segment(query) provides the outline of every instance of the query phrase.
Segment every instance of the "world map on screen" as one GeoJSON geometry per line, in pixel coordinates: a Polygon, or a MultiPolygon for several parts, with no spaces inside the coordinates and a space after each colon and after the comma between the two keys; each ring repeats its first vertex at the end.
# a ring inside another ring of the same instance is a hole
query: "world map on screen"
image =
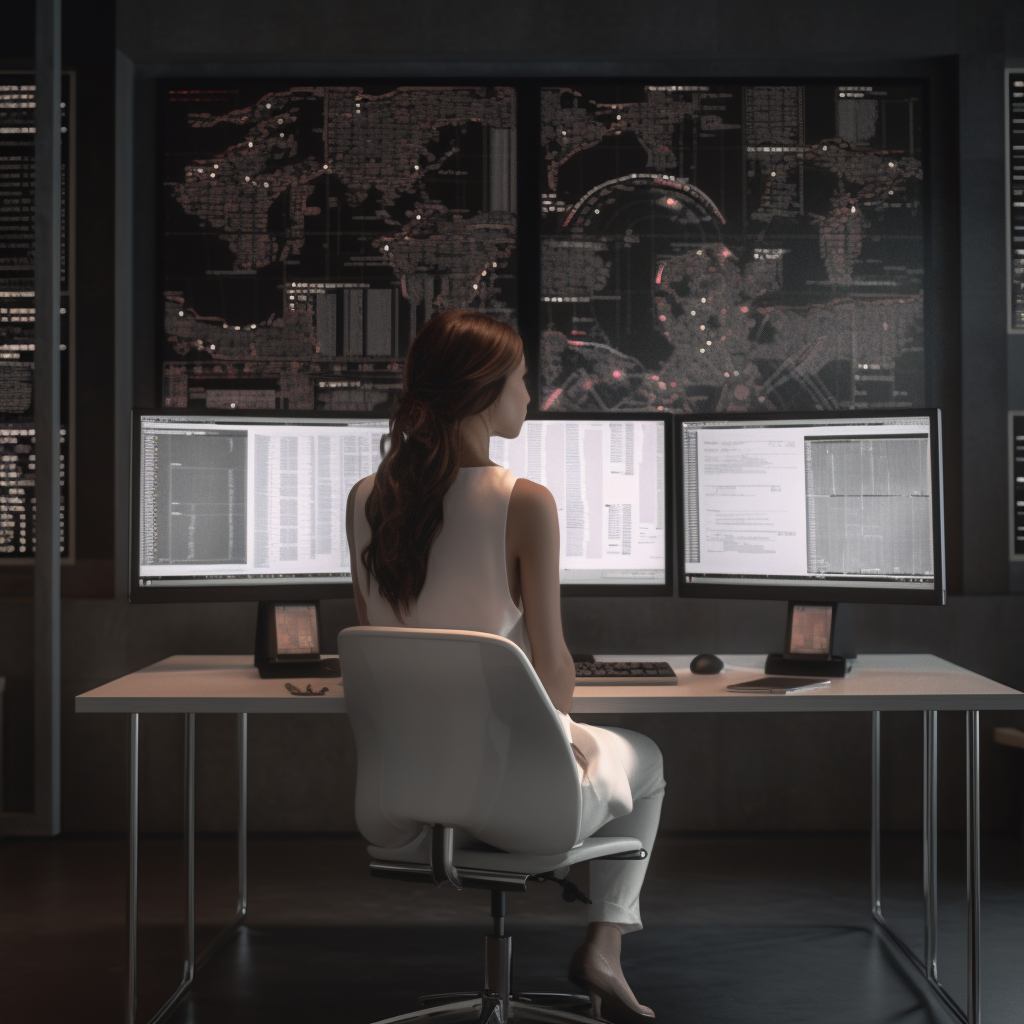
{"type": "Polygon", "coordinates": [[[541,89],[541,218],[540,393],[545,409],[740,411],[920,406],[924,404],[922,86],[918,84],[753,84],[720,82],[670,85],[571,82],[541,89]]]}
{"type": "Polygon", "coordinates": [[[401,381],[402,358],[419,328],[438,310],[474,307],[513,324],[517,323],[515,90],[504,86],[279,85],[241,80],[219,85],[167,84],[162,93],[163,143],[162,399],[166,407],[327,409],[385,411],[401,381]]]}

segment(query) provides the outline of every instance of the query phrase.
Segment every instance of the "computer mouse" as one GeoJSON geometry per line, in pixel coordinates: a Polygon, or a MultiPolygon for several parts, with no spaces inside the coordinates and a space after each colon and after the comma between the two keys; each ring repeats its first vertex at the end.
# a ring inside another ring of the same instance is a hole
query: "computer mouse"
{"type": "Polygon", "coordinates": [[[690,672],[697,674],[715,674],[719,672],[723,669],[724,665],[723,661],[714,654],[703,653],[698,655],[693,658],[690,664],[690,672]]]}

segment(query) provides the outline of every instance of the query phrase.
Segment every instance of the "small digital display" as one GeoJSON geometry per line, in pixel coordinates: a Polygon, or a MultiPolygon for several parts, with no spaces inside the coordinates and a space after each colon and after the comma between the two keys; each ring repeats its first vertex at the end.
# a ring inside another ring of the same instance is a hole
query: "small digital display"
{"type": "Polygon", "coordinates": [[[315,655],[319,653],[319,642],[317,625],[316,606],[312,604],[278,604],[274,607],[275,619],[276,646],[278,655],[315,655]]]}
{"type": "Polygon", "coordinates": [[[828,657],[830,653],[830,645],[833,609],[831,605],[807,605],[795,604],[792,609],[792,616],[788,648],[788,654],[808,655],[828,657]]]}

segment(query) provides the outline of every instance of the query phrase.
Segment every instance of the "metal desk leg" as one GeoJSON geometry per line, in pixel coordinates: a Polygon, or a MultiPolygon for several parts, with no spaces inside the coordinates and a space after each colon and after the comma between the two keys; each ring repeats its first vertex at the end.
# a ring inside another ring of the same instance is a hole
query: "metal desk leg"
{"type": "MultiPolygon", "coordinates": [[[[156,1024],[166,1018],[189,988],[194,977],[196,963],[195,950],[195,713],[185,713],[184,720],[184,832],[186,883],[184,958],[182,978],[174,992],[151,1019],[149,1024],[156,1024]]],[[[129,928],[135,935],[134,943],[137,957],[137,920],[134,926],[129,928]]],[[[128,1024],[135,1024],[135,1006],[128,1024]]]]}
{"type": "Polygon", "coordinates": [[[238,785],[239,789],[238,824],[238,898],[236,910],[236,925],[243,922],[247,913],[248,892],[247,831],[247,713],[239,713],[237,718],[238,785]]]}
{"type": "Polygon", "coordinates": [[[182,986],[190,985],[194,977],[196,958],[195,933],[195,713],[185,713],[184,774],[184,819],[183,828],[185,839],[186,897],[185,918],[186,922],[182,986]]]}
{"type": "MultiPolygon", "coordinates": [[[[185,714],[184,768],[185,920],[184,953],[184,966],[178,987],[149,1023],[158,1024],[174,1009],[196,974],[196,714],[185,714]]],[[[125,1016],[128,1024],[136,1024],[138,1007],[138,713],[128,715],[128,996],[125,1016]]]]}
{"type": "Polygon", "coordinates": [[[978,861],[978,712],[967,712],[968,734],[967,766],[968,770],[967,837],[968,851],[969,957],[968,1012],[964,1011],[937,978],[937,823],[936,804],[937,782],[937,712],[924,712],[923,797],[923,879],[925,922],[925,957],[923,961],[890,926],[882,913],[881,896],[880,833],[880,753],[881,745],[880,712],[872,712],[872,780],[871,893],[872,915],[886,937],[922,974],[932,990],[961,1024],[980,1024],[978,966],[978,939],[980,920],[978,861]]]}
{"type": "Polygon", "coordinates": [[[967,1014],[968,1024],[980,1024],[980,864],[979,860],[980,836],[980,746],[979,725],[980,715],[979,711],[967,711],[966,716],[966,747],[967,797],[966,804],[968,935],[968,1001],[967,1014]]]}
{"type": "Polygon", "coordinates": [[[127,932],[127,972],[126,1017],[127,1024],[135,1024],[137,1008],[138,893],[138,792],[139,770],[139,713],[130,713],[129,718],[129,755],[128,774],[129,792],[128,825],[128,853],[127,932]]]}
{"type": "MultiPolygon", "coordinates": [[[[239,797],[237,827],[238,831],[238,851],[237,855],[238,885],[235,918],[210,943],[195,962],[194,970],[198,971],[245,920],[247,914],[248,894],[247,825],[247,713],[238,713],[237,718],[237,757],[239,797]]],[[[149,1024],[157,1024],[155,1020],[149,1024]]]]}
{"type": "Polygon", "coordinates": [[[871,793],[871,905],[872,915],[881,922],[881,877],[880,854],[880,761],[881,739],[881,713],[875,710],[872,714],[871,793]]]}
{"type": "Polygon", "coordinates": [[[937,962],[937,711],[924,711],[923,716],[923,751],[924,755],[922,825],[922,864],[924,921],[924,961],[927,977],[933,981],[938,979],[937,962]]]}

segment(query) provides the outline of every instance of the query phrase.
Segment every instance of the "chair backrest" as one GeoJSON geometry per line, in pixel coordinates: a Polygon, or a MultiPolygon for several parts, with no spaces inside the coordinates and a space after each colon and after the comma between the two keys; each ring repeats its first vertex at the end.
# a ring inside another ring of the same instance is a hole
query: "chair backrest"
{"type": "Polygon", "coordinates": [[[479,840],[514,853],[561,853],[575,845],[580,827],[581,794],[576,765],[564,728],[532,665],[517,645],[500,636],[464,631],[356,626],[340,632],[338,641],[346,703],[357,745],[358,768],[355,818],[365,838],[378,845],[398,845],[379,832],[412,834],[417,826],[441,824],[464,828],[479,840]]]}

